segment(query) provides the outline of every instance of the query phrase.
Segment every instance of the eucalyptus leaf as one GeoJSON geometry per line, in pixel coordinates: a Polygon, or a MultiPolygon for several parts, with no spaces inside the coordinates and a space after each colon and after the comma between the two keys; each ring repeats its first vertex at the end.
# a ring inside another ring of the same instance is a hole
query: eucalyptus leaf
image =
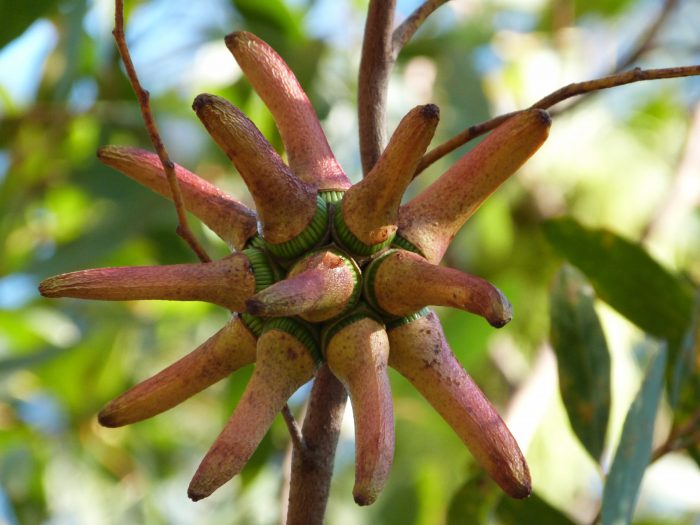
{"type": "Polygon", "coordinates": [[[564,266],[557,275],[551,294],[550,320],[550,338],[557,357],[560,390],[571,425],[576,435],[592,457],[598,462],[603,452],[610,410],[610,356],[604,333],[594,307],[594,291],[580,272],[569,266],[564,266]]]}
{"type": "Polygon", "coordinates": [[[667,356],[666,345],[661,345],[649,362],[642,385],[628,412],[623,426],[621,438],[610,469],[604,489],[601,513],[602,525],[621,525],[631,523],[643,475],[651,457],[653,433],[658,405],[662,394],[667,356]]]}
{"type": "Polygon", "coordinates": [[[545,235],[554,248],[587,276],[599,297],[645,331],[659,338],[668,340],[672,350],[680,343],[689,324],[693,302],[693,288],[667,270],[649,255],[643,247],[605,229],[588,229],[569,217],[546,221],[543,226],[545,235]]]}

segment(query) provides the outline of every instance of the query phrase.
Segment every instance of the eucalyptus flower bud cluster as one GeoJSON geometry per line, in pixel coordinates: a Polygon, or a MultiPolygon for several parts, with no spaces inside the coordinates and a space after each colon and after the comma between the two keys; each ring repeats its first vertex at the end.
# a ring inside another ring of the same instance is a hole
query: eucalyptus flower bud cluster
{"type": "MultiPolygon", "coordinates": [[[[453,306],[483,317],[496,328],[512,319],[511,305],[498,289],[481,278],[438,265],[454,236],[484,200],[540,147],[548,135],[550,120],[546,112],[532,108],[507,120],[412,201],[400,203],[439,122],[439,108],[430,104],[414,108],[402,119],[376,165],[359,183],[352,185],[331,151],[314,110],[291,70],[273,49],[253,35],[242,31],[228,36],[225,43],[275,119],[287,152],[287,164],[248,118],[237,108],[217,95],[201,94],[192,106],[209,133],[239,171],[255,203],[254,211],[184,168],[175,166],[185,207],[231,246],[232,255],[209,263],[82,270],[49,278],[39,285],[44,296],[108,300],[156,299],[211,302],[233,312],[227,325],[190,354],[110,402],[98,415],[99,423],[114,428],[162,413],[249,363],[255,363],[255,370],[234,412],[197,469],[188,491],[194,501],[206,497],[242,470],[291,394],[313,377],[323,361],[347,389],[354,413],[356,462],[354,499],[363,506],[376,500],[390,473],[394,449],[394,420],[388,366],[405,376],[455,431],[483,467],[508,495],[520,498],[530,494],[530,473],[519,447],[499,415],[452,353],[430,305],[453,306]]],[[[157,155],[136,148],[109,146],[99,149],[98,159],[162,195],[172,197],[157,155]]]]}

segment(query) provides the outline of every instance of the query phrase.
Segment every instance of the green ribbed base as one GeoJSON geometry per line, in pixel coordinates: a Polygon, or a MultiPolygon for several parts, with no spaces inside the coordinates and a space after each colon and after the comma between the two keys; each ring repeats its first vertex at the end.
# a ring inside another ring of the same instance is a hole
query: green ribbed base
{"type": "Polygon", "coordinates": [[[248,258],[255,277],[255,292],[257,293],[278,281],[283,277],[280,271],[276,266],[262,250],[257,248],[246,248],[241,252],[248,258]]]}
{"type": "Polygon", "coordinates": [[[328,210],[327,203],[321,195],[317,195],[317,209],[310,223],[299,235],[294,238],[282,243],[276,244],[265,241],[266,248],[275,256],[284,259],[291,259],[297,257],[320,243],[324,238],[328,231],[328,210]]]}
{"type": "Polygon", "coordinates": [[[369,256],[374,254],[389,246],[394,238],[390,237],[384,242],[372,245],[367,245],[354,235],[347,226],[343,218],[342,211],[342,201],[335,205],[333,221],[333,231],[335,240],[352,254],[364,256],[369,256]]]}
{"type": "Polygon", "coordinates": [[[266,321],[262,332],[263,334],[274,329],[283,331],[293,336],[297,339],[305,346],[316,363],[319,364],[323,362],[321,351],[317,337],[310,325],[303,321],[296,318],[286,317],[279,317],[266,321]]]}

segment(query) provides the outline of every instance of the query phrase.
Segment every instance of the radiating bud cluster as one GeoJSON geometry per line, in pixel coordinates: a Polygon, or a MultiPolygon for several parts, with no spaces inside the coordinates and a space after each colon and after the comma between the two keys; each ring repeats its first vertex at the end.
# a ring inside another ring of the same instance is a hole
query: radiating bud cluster
{"type": "MultiPolygon", "coordinates": [[[[426,307],[433,305],[452,306],[481,316],[497,328],[512,319],[511,305],[497,288],[480,278],[438,265],[455,234],[489,194],[510,176],[544,143],[551,122],[543,110],[525,111],[502,124],[417,197],[401,207],[401,200],[436,129],[440,113],[435,105],[417,106],[400,122],[378,162],[362,181],[352,186],[331,151],[311,104],[290,69],[268,45],[247,32],[229,35],[225,42],[277,123],[289,160],[288,166],[250,120],[232,104],[214,95],[200,94],[192,104],[196,114],[241,175],[255,202],[255,212],[185,169],[175,167],[186,208],[229,244],[235,252],[219,261],[197,264],[84,270],[57,276],[41,282],[40,291],[44,296],[112,300],[156,299],[209,301],[233,312],[228,324],[189,355],[110,402],[97,416],[102,425],[114,427],[139,421],[165,411],[249,363],[256,363],[254,372],[232,416],[197,469],[188,491],[193,500],[203,499],[242,470],[291,394],[312,378],[323,361],[347,389],[354,413],[356,458],[355,502],[364,505],[374,502],[390,474],[394,448],[394,421],[388,370],[389,365],[405,376],[447,421],[495,481],[513,498],[530,494],[530,474],[520,449],[499,415],[454,356],[445,339],[437,316],[426,307]]],[[[98,150],[99,159],[165,197],[172,195],[157,156],[137,148],[108,146],[98,150]]]]}

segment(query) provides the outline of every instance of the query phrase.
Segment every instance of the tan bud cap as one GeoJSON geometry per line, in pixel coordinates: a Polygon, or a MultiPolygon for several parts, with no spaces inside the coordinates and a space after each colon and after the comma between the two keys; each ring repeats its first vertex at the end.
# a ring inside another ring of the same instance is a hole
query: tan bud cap
{"type": "Polygon", "coordinates": [[[225,40],[226,44],[255,90],[272,113],[283,140],[292,171],[302,180],[312,185],[319,190],[345,190],[351,186],[350,182],[335,158],[330,148],[317,116],[309,100],[292,71],[280,56],[266,43],[251,33],[241,31],[228,35],[225,40]]]}
{"type": "Polygon", "coordinates": [[[203,301],[219,305],[234,311],[244,311],[245,301],[255,293],[255,277],[252,271],[247,257],[242,254],[233,254],[223,259],[207,263],[154,266],[103,268],[83,270],[64,274],[46,279],[40,283],[39,290],[42,295],[48,297],[69,297],[85,299],[120,301],[127,300],[154,300],[203,301]]]}
{"type": "Polygon", "coordinates": [[[398,222],[398,212],[402,197],[422,157],[432,138],[439,119],[439,109],[433,104],[415,107],[402,119],[383,153],[373,168],[362,181],[350,188],[343,197],[342,206],[343,219],[348,229],[360,240],[367,245],[380,244],[395,234],[398,222]]]}
{"type": "Polygon", "coordinates": [[[298,339],[285,331],[271,330],[263,333],[258,340],[255,370],[240,401],[224,429],[217,438],[199,466],[189,486],[188,494],[191,499],[196,501],[208,496],[242,470],[258,446],[289,397],[300,387],[312,378],[316,368],[316,364],[306,346],[298,339]]]}
{"type": "Polygon", "coordinates": [[[287,278],[274,284],[250,298],[246,303],[248,311],[253,315],[265,317],[290,316],[297,315],[310,322],[321,322],[339,315],[355,302],[359,293],[359,269],[354,269],[350,260],[330,250],[323,250],[305,258],[294,265],[287,278]]]}
{"type": "Polygon", "coordinates": [[[298,179],[286,165],[253,123],[237,108],[222,98],[202,93],[194,100],[193,108],[213,138],[234,164],[244,180],[256,204],[256,212],[261,224],[261,234],[266,241],[277,244],[286,242],[298,236],[310,223],[317,209],[316,196],[316,189],[298,179]]]}
{"type": "Polygon", "coordinates": [[[474,457],[510,497],[525,498],[531,493],[531,482],[528,466],[518,445],[506,425],[483,393],[455,357],[446,340],[437,316],[431,312],[426,316],[391,330],[388,335],[391,347],[389,365],[406,377],[453,429],[469,449],[474,457]]]}
{"type": "Polygon", "coordinates": [[[222,329],[192,352],[155,375],[133,387],[123,394],[106,405],[98,415],[98,420],[102,426],[118,427],[146,419],[161,413],[181,403],[187,399],[231,374],[240,368],[254,362],[256,354],[256,338],[236,315],[222,329]]]}
{"type": "Polygon", "coordinates": [[[394,425],[391,393],[387,371],[387,362],[389,355],[389,342],[383,326],[372,318],[365,317],[342,328],[329,340],[325,349],[327,364],[336,377],[344,384],[350,396],[355,424],[355,450],[356,460],[355,483],[353,494],[355,501],[360,505],[368,505],[374,502],[384,486],[388,477],[393,459],[394,445],[394,425]]]}
{"type": "Polygon", "coordinates": [[[415,198],[399,209],[399,234],[416,246],[429,261],[438,264],[456,233],[487,197],[520,168],[539,148],[547,138],[551,120],[544,110],[532,109],[518,114],[497,127],[480,143],[464,156],[436,181],[415,198]]]}
{"type": "Polygon", "coordinates": [[[432,264],[417,254],[403,250],[395,250],[373,264],[379,265],[374,274],[373,280],[367,283],[378,306],[387,313],[398,316],[407,316],[429,305],[447,306],[461,309],[483,317],[493,326],[502,327],[512,319],[512,307],[504,295],[494,286],[483,279],[452,269],[432,264]]]}
{"type": "MultiPolygon", "coordinates": [[[[243,204],[200,177],[176,164],[175,169],[185,208],[196,216],[232,247],[240,252],[257,230],[255,213],[243,204]]],[[[99,149],[97,153],[98,159],[152,190],[169,199],[173,198],[167,178],[163,170],[159,157],[155,154],[139,148],[116,146],[106,146],[99,149]]]]}

